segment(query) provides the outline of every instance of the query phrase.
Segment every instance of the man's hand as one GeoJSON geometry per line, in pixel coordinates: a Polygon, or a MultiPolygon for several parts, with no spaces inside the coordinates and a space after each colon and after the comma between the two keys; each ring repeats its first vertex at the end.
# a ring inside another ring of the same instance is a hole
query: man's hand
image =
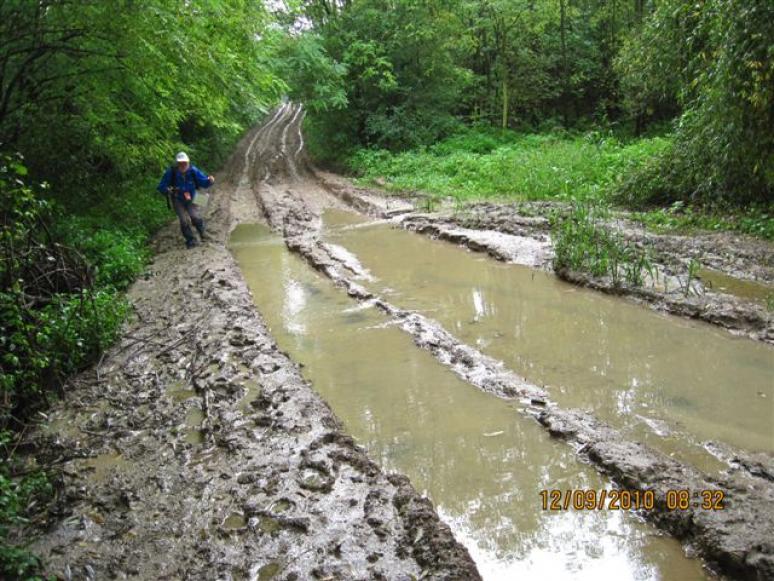
{"type": "Polygon", "coordinates": [[[216,181],[215,180],[214,176],[210,175],[209,174],[208,179],[209,183],[212,184],[216,181]]]}

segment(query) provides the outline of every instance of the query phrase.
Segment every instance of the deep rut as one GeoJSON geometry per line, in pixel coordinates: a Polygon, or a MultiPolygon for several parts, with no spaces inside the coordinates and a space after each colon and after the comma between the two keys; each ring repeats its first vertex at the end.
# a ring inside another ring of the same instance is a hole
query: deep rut
{"type": "Polygon", "coordinates": [[[499,362],[460,342],[436,322],[423,315],[398,308],[382,297],[375,296],[358,283],[358,264],[342,260],[341,253],[320,239],[321,213],[325,207],[336,207],[344,203],[357,210],[366,209],[383,217],[389,213],[379,211],[380,204],[351,188],[327,187],[327,181],[318,179],[303,153],[300,106],[284,105],[276,121],[270,120],[258,134],[254,161],[267,169],[254,171],[257,201],[270,225],[284,236],[287,246],[345,290],[355,300],[371,303],[389,316],[405,331],[411,335],[418,346],[429,351],[441,362],[470,384],[500,397],[517,398],[523,402],[523,412],[531,415],[553,435],[566,441],[598,469],[626,489],[654,492],[657,506],[643,515],[656,525],[688,543],[702,556],[728,574],[748,578],[773,578],[774,571],[774,472],[769,461],[740,459],[739,465],[753,468],[731,471],[721,478],[712,478],[691,467],[637,442],[629,441],[613,428],[599,421],[587,412],[561,409],[550,401],[543,390],[526,382],[499,362]],[[708,511],[693,505],[683,510],[669,510],[665,501],[670,491],[687,489],[696,492],[719,489],[726,492],[726,510],[708,511]]]}
{"type": "Polygon", "coordinates": [[[182,247],[177,226],[171,223],[155,240],[158,253],[148,272],[128,293],[135,313],[123,336],[96,367],[76,377],[67,388],[65,402],[52,408],[47,425],[32,433],[25,444],[36,449],[40,458],[60,465],[57,502],[42,523],[15,531],[15,540],[36,538],[31,548],[43,557],[47,573],[62,579],[124,577],[151,579],[365,579],[396,578],[479,579],[474,563],[435,512],[430,501],[420,496],[403,475],[386,475],[342,429],[341,423],[302,377],[298,368],[277,346],[254,307],[248,288],[225,244],[236,221],[261,217],[251,185],[270,175],[264,169],[285,167],[282,160],[298,151],[297,133],[303,113],[289,103],[273,113],[266,124],[247,133],[219,179],[208,214],[212,242],[187,252],[182,247]],[[284,153],[273,146],[273,140],[284,140],[284,153]]]}

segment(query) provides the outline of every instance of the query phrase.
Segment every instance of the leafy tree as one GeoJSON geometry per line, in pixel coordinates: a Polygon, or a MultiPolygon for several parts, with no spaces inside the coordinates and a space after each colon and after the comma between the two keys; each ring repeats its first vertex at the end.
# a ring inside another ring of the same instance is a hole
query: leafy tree
{"type": "Polygon", "coordinates": [[[300,35],[289,35],[283,36],[278,48],[278,61],[277,70],[280,75],[290,86],[289,97],[303,103],[311,112],[322,112],[344,108],[348,103],[345,85],[346,67],[329,56],[323,45],[322,38],[313,32],[300,35]]]}
{"type": "Polygon", "coordinates": [[[277,74],[276,44],[282,39],[272,32],[273,21],[261,2],[251,0],[123,0],[0,0],[0,309],[0,576],[34,574],[36,560],[21,548],[5,546],[8,523],[18,523],[30,499],[45,486],[34,485],[34,477],[14,477],[12,451],[16,448],[12,431],[17,430],[62,387],[68,376],[94,361],[116,337],[128,308],[121,293],[142,269],[148,256],[146,242],[155,229],[171,218],[151,186],[176,149],[186,147],[202,164],[213,165],[225,157],[244,128],[276,103],[287,87],[277,74]],[[51,187],[34,185],[46,180],[51,187]]]}
{"type": "Polygon", "coordinates": [[[347,109],[314,116],[311,122],[317,133],[325,136],[329,152],[337,154],[348,145],[362,144],[396,148],[430,143],[456,126],[456,113],[462,109],[465,99],[464,92],[472,80],[469,71],[459,64],[467,46],[467,36],[456,13],[440,0],[365,0],[344,5],[337,11],[325,11],[316,3],[310,3],[308,15],[316,23],[327,53],[347,70],[343,81],[347,92],[347,109]]]}
{"type": "MultiPolygon", "coordinates": [[[[774,5],[764,0],[709,0],[701,4],[680,2],[675,11],[656,11],[646,29],[648,35],[668,35],[662,48],[651,47],[683,60],[680,99],[686,108],[677,125],[674,146],[644,169],[630,176],[620,190],[621,198],[635,204],[658,204],[676,200],[692,200],[704,203],[771,203],[774,180],[774,94],[773,32],[770,24],[774,19],[774,5]],[[669,20],[681,15],[685,35],[673,34],[677,29],[669,20]],[[678,47],[686,46],[690,49],[680,53],[678,47]]],[[[661,86],[677,85],[673,79],[664,79],[661,86]]],[[[654,69],[653,76],[658,78],[658,69],[654,69]]]]}

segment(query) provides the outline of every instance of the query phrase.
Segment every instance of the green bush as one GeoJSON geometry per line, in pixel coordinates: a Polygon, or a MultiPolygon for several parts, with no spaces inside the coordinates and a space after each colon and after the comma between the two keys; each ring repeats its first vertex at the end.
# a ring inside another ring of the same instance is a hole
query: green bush
{"type": "MultiPolygon", "coordinates": [[[[75,249],[55,237],[57,233],[50,225],[52,205],[40,200],[24,181],[26,170],[17,157],[0,160],[0,217],[4,226],[0,238],[0,350],[0,388],[2,392],[2,407],[0,411],[0,431],[17,424],[44,404],[50,392],[58,388],[67,376],[93,361],[114,339],[127,312],[127,304],[115,289],[125,287],[139,270],[147,253],[140,247],[140,239],[120,232],[102,231],[85,238],[81,236],[70,238],[83,245],[75,249]]],[[[73,225],[58,232],[83,232],[83,226],[73,219],[73,225]]]]}
{"type": "Polygon", "coordinates": [[[627,72],[623,83],[645,95],[662,83],[673,87],[681,81],[684,85],[679,92],[684,110],[676,124],[674,143],[650,163],[633,172],[620,185],[616,196],[629,205],[640,207],[665,205],[677,201],[706,205],[721,203],[737,207],[770,203],[774,186],[774,134],[771,129],[774,106],[774,64],[772,60],[774,5],[768,0],[709,0],[699,3],[671,0],[660,5],[646,23],[641,37],[635,37],[618,62],[627,72]]]}
{"type": "Polygon", "coordinates": [[[126,289],[142,270],[150,254],[143,237],[126,233],[119,230],[100,230],[82,239],[80,246],[87,260],[94,265],[96,286],[104,287],[108,286],[121,290],[126,289]]]}
{"type": "MultiPolygon", "coordinates": [[[[10,526],[21,525],[27,521],[25,516],[33,501],[39,501],[49,496],[52,491],[51,485],[44,473],[37,471],[13,478],[11,471],[11,462],[5,461],[0,466],[0,572],[5,579],[30,578],[39,568],[39,559],[33,555],[24,547],[15,546],[7,542],[10,526]]],[[[9,455],[7,449],[13,440],[13,435],[6,431],[0,431],[0,450],[2,450],[2,457],[7,459],[9,455]]]]}

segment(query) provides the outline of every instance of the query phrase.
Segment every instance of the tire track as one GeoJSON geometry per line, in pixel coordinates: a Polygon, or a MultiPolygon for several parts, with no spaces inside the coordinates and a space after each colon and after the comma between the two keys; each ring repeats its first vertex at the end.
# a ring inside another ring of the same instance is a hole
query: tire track
{"type": "Polygon", "coordinates": [[[655,508],[642,514],[657,526],[691,545],[706,559],[728,574],[751,579],[774,578],[774,472],[765,467],[760,478],[739,472],[713,478],[640,443],[629,441],[618,431],[598,420],[588,412],[561,409],[547,398],[544,391],[526,382],[499,362],[460,342],[437,323],[421,314],[403,310],[364,289],[346,271],[353,272],[319,239],[320,213],[310,199],[330,196],[313,176],[309,183],[300,183],[292,168],[304,149],[300,125],[298,129],[299,142],[292,161],[287,155],[287,133],[299,117],[300,107],[289,121],[285,117],[278,125],[285,123],[280,140],[272,144],[268,135],[264,142],[266,152],[272,147],[280,150],[273,158],[285,163],[280,174],[294,178],[269,185],[266,180],[256,184],[256,191],[269,223],[283,234],[288,248],[302,256],[311,266],[322,272],[356,300],[372,304],[387,314],[423,348],[473,386],[501,397],[518,398],[524,403],[523,412],[531,415],[554,436],[564,440],[601,472],[628,490],[653,491],[657,500],[655,508]],[[726,508],[722,511],[709,511],[693,505],[683,510],[670,510],[665,501],[671,491],[686,489],[697,493],[703,490],[723,490],[726,495],[726,508]]]}

